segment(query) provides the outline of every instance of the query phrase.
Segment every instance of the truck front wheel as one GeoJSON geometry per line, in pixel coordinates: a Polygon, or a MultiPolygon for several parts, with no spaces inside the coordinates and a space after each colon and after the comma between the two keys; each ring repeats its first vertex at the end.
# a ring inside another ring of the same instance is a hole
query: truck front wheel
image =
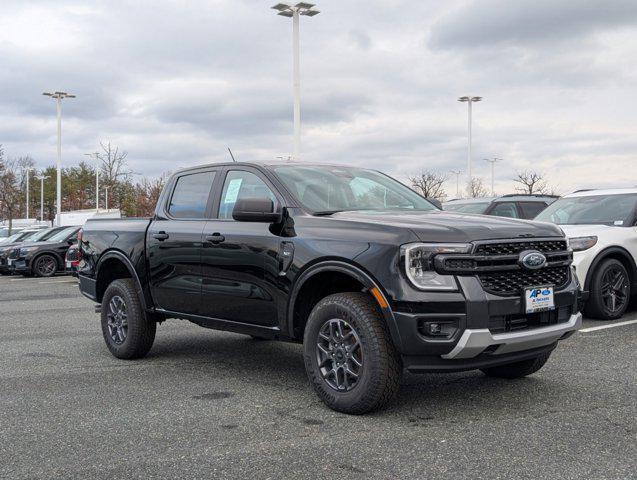
{"type": "Polygon", "coordinates": [[[488,376],[493,377],[509,379],[514,379],[524,377],[532,374],[541,369],[548,360],[552,352],[547,352],[549,353],[542,354],[534,358],[518,362],[495,367],[481,369],[482,372],[488,376]]]}
{"type": "Polygon", "coordinates": [[[114,356],[121,359],[135,359],[144,357],[152,347],[156,331],[156,322],[148,319],[137,295],[132,278],[114,280],[107,288],[102,300],[101,317],[102,332],[107,346],[114,356]]]}
{"type": "Polygon", "coordinates": [[[400,359],[377,307],[368,294],[351,292],[331,295],[321,300],[314,308],[309,316],[304,335],[304,358],[307,375],[315,391],[324,403],[334,410],[351,414],[363,414],[380,408],[393,399],[399,389],[402,367],[400,359]]]}

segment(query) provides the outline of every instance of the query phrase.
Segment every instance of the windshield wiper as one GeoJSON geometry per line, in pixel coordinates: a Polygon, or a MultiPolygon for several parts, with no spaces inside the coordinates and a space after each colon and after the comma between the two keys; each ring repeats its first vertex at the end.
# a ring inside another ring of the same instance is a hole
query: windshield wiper
{"type": "Polygon", "coordinates": [[[346,211],[347,210],[324,210],[326,211],[321,211],[313,212],[313,216],[327,216],[346,211]]]}

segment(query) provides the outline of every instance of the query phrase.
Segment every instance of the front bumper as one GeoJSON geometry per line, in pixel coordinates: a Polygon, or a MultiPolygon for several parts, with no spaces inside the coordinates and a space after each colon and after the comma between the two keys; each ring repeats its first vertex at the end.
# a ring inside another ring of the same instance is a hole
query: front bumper
{"type": "Polygon", "coordinates": [[[524,295],[505,297],[486,293],[476,277],[458,277],[459,292],[410,292],[404,289],[400,298],[408,301],[393,301],[393,323],[390,327],[394,341],[403,358],[403,363],[408,370],[416,372],[459,371],[492,366],[524,360],[553,349],[559,340],[565,339],[581,327],[580,300],[579,285],[574,274],[568,284],[554,294],[555,309],[548,321],[524,314],[524,295]],[[427,335],[423,328],[429,322],[442,323],[449,322],[458,328],[449,338],[436,338],[427,335]]]}
{"type": "Polygon", "coordinates": [[[492,354],[497,355],[532,349],[550,345],[581,328],[582,316],[579,312],[570,317],[569,322],[524,331],[498,334],[493,335],[489,329],[466,329],[455,347],[448,354],[440,355],[445,359],[457,359],[474,358],[488,349],[492,354]]]}

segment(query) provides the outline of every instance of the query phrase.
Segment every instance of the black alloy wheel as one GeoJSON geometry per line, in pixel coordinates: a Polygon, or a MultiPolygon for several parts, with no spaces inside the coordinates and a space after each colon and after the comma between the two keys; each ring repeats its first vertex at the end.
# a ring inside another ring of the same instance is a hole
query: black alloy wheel
{"type": "Polygon", "coordinates": [[[612,320],[620,318],[625,312],[629,305],[631,293],[631,278],[624,264],[618,260],[613,258],[609,258],[600,262],[591,276],[589,297],[584,310],[585,315],[589,317],[601,320],[612,320]]]}
{"type": "Polygon", "coordinates": [[[53,256],[45,254],[39,257],[35,260],[34,272],[37,276],[44,277],[50,277],[56,274],[58,268],[57,261],[53,256]]]}
{"type": "Polygon", "coordinates": [[[317,363],[322,377],[329,386],[337,391],[349,391],[356,387],[363,367],[363,355],[359,335],[351,324],[341,319],[335,318],[326,321],[320,329],[316,346],[317,363]]]}
{"type": "Polygon", "coordinates": [[[112,341],[117,345],[122,345],[126,339],[128,328],[128,321],[126,304],[122,297],[116,295],[111,298],[108,305],[107,322],[108,333],[112,341]]]}

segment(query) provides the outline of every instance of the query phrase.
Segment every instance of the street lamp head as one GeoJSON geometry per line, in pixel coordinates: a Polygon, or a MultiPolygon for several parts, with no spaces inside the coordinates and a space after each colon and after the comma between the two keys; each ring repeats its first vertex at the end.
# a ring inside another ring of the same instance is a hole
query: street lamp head
{"type": "Polygon", "coordinates": [[[459,97],[458,100],[460,102],[466,102],[470,101],[470,97],[466,96],[461,96],[463,97],[459,97]]]}
{"type": "Polygon", "coordinates": [[[471,101],[474,102],[478,102],[482,100],[482,97],[479,96],[475,96],[471,98],[471,101]]]}
{"type": "Polygon", "coordinates": [[[289,4],[283,3],[279,3],[270,8],[279,11],[278,15],[286,17],[293,17],[294,13],[311,17],[316,15],[321,12],[312,8],[316,5],[305,2],[300,2],[293,6],[289,4]]]}

